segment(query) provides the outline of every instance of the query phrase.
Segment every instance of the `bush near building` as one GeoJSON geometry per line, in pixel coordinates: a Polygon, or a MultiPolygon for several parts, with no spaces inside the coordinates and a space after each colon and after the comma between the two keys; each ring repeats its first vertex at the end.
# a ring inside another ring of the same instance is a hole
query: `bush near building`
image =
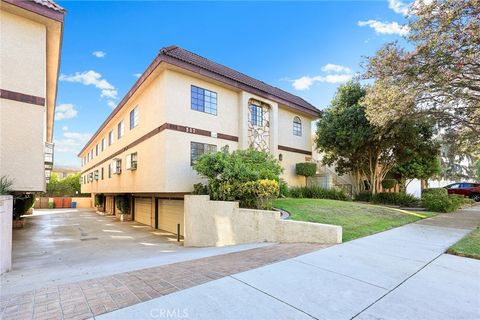
{"type": "Polygon", "coordinates": [[[232,201],[239,201],[241,207],[247,208],[268,209],[272,208],[272,201],[279,196],[279,184],[282,168],[278,162],[271,154],[251,149],[243,150],[237,150],[230,153],[227,147],[218,152],[204,154],[194,163],[193,167],[197,172],[208,180],[208,186],[202,186],[197,184],[194,188],[194,193],[198,194],[209,193],[211,200],[232,201]]]}
{"type": "Polygon", "coordinates": [[[296,166],[296,174],[299,175],[304,176],[306,181],[306,186],[307,184],[307,179],[308,177],[312,177],[316,175],[316,170],[317,166],[316,163],[309,162],[305,162],[303,163],[297,163],[296,166]]]}
{"type": "Polygon", "coordinates": [[[451,212],[455,211],[459,209],[466,204],[470,203],[469,199],[465,198],[460,195],[449,195],[447,190],[443,188],[432,188],[430,189],[426,189],[422,191],[422,197],[421,202],[424,207],[428,210],[436,212],[451,212]]]}
{"type": "Polygon", "coordinates": [[[371,196],[371,202],[380,204],[391,205],[397,205],[407,207],[414,207],[420,205],[420,200],[414,196],[410,194],[405,193],[389,192],[380,192],[382,193],[377,193],[371,196]]]}

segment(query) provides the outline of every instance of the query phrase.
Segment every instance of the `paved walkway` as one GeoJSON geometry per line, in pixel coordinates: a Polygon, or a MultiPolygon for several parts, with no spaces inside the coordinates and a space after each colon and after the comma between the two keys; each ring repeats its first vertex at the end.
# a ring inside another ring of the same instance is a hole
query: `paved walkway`
{"type": "Polygon", "coordinates": [[[97,317],[102,320],[113,319],[118,320],[175,318],[180,319],[375,319],[480,319],[480,260],[465,258],[443,254],[447,248],[480,224],[480,210],[471,208],[454,214],[443,215],[374,235],[248,271],[239,273],[97,317]]]}
{"type": "Polygon", "coordinates": [[[0,297],[0,319],[86,319],[90,317],[143,302],[181,290],[192,287],[237,273],[267,265],[326,247],[326,245],[312,244],[277,244],[254,249],[154,267],[66,284],[41,288],[17,294],[0,297]]]}

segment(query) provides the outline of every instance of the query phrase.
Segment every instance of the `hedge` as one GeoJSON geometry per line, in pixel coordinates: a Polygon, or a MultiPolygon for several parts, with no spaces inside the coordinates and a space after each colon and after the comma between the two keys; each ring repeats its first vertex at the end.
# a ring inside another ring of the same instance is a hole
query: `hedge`
{"type": "Polygon", "coordinates": [[[393,205],[397,205],[401,206],[410,207],[418,206],[420,201],[417,198],[410,194],[402,193],[390,192],[392,193],[385,192],[377,193],[372,196],[372,202],[380,204],[393,205]]]}
{"type": "Polygon", "coordinates": [[[316,186],[310,186],[308,187],[293,187],[289,189],[289,196],[293,198],[307,198],[326,199],[341,200],[345,201],[350,199],[343,190],[335,189],[327,189],[316,186]]]}
{"type": "Polygon", "coordinates": [[[446,188],[427,188],[422,190],[422,197],[427,194],[448,195],[448,192],[446,188]]]}

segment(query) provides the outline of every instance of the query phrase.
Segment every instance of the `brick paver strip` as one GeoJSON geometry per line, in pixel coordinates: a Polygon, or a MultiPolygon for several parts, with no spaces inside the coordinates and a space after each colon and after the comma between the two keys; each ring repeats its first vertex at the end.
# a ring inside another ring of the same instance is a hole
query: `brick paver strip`
{"type": "Polygon", "coordinates": [[[316,250],[327,247],[328,245],[295,243],[297,244],[280,244],[205,258],[144,269],[72,283],[34,290],[10,296],[0,297],[0,309],[1,319],[36,319],[40,320],[49,319],[86,319],[90,317],[149,300],[227,276],[298,256],[316,250]]]}

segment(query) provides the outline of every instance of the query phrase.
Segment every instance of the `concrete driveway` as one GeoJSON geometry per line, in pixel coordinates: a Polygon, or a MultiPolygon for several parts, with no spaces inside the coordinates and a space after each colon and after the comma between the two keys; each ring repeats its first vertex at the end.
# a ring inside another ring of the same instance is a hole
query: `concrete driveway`
{"type": "Polygon", "coordinates": [[[37,288],[93,278],[142,268],[198,258],[268,245],[264,244],[240,246],[225,248],[184,248],[182,242],[177,242],[176,235],[134,222],[120,222],[117,218],[110,216],[102,216],[89,209],[55,209],[53,210],[35,210],[35,215],[26,217],[26,228],[13,230],[13,242],[12,271],[1,276],[0,296],[9,295],[37,288]]]}
{"type": "Polygon", "coordinates": [[[444,254],[446,249],[480,224],[480,210],[474,208],[453,214],[443,215],[356,240],[248,271],[240,273],[96,317],[96,319],[157,319],[161,318],[216,319],[429,319],[480,319],[480,261],[444,254]]]}

